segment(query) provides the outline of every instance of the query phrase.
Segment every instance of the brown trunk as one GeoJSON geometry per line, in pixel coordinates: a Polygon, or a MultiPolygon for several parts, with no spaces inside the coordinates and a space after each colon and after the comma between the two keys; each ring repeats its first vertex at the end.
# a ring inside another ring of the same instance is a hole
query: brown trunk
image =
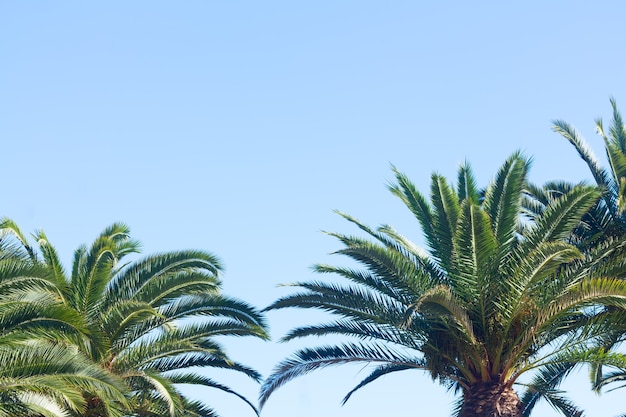
{"type": "Polygon", "coordinates": [[[95,396],[89,396],[89,394],[86,398],[87,402],[87,406],[84,413],[84,417],[108,417],[103,403],[101,399],[95,396]]]}
{"type": "Polygon", "coordinates": [[[464,402],[461,410],[460,417],[522,417],[522,404],[516,392],[510,387],[499,382],[478,382],[470,387],[464,394],[464,402]]]}

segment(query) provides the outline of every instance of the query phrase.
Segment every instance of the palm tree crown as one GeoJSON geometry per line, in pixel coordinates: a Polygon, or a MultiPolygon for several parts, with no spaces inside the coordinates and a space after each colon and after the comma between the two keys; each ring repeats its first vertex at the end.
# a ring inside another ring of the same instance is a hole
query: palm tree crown
{"type": "MultiPolygon", "coordinates": [[[[603,167],[587,142],[574,127],[562,120],[553,121],[553,130],[558,133],[572,145],[586,165],[595,183],[603,192],[602,196],[582,218],[580,223],[567,239],[584,252],[600,251],[602,247],[610,246],[614,241],[623,240],[626,236],[626,127],[615,100],[611,97],[612,117],[609,125],[606,129],[602,119],[597,119],[595,125],[597,133],[603,139],[608,168],[603,167]]],[[[614,325],[611,333],[602,338],[598,343],[600,353],[592,362],[592,380],[596,391],[606,385],[626,378],[624,363],[625,357],[618,354],[607,356],[603,354],[626,340],[626,321],[624,317],[613,321],[614,325]],[[612,364],[618,369],[605,374],[603,364],[612,364]]],[[[544,210],[566,192],[575,186],[564,181],[554,181],[540,186],[529,185],[529,197],[525,202],[531,218],[544,210]]],[[[559,381],[560,377],[555,374],[550,378],[554,381],[559,381]]]]}
{"type": "MultiPolygon", "coordinates": [[[[56,300],[56,305],[73,313],[84,330],[81,336],[73,339],[79,351],[102,369],[122,379],[128,387],[129,412],[134,416],[147,417],[217,416],[205,403],[186,399],[177,388],[179,384],[191,384],[219,389],[238,396],[256,410],[249,401],[228,387],[209,378],[200,370],[209,366],[240,371],[258,382],[260,375],[253,369],[230,359],[214,337],[223,335],[268,337],[263,315],[247,303],[220,294],[220,261],[213,255],[204,251],[188,250],[150,255],[132,262],[126,260],[127,255],[138,252],[139,243],[130,238],[128,227],[118,222],[105,229],[90,246],[81,246],[75,251],[71,273],[67,274],[56,251],[43,232],[36,233],[37,249],[28,244],[19,230],[11,221],[4,221],[5,230],[12,232],[36,267],[46,272],[45,288],[56,300]]],[[[96,394],[86,396],[87,407],[86,416],[110,415],[108,402],[96,394]]]]}
{"type": "Polygon", "coordinates": [[[105,402],[107,415],[122,417],[122,409],[128,405],[124,396],[126,387],[122,380],[98,366],[78,350],[75,343],[89,336],[89,330],[78,313],[58,302],[58,292],[47,269],[31,259],[34,253],[30,247],[19,244],[26,241],[12,221],[5,219],[0,222],[0,364],[0,416],[25,416],[66,417],[79,414],[85,410],[87,403],[83,393],[96,393],[105,402]]]}
{"type": "MultiPolygon", "coordinates": [[[[302,349],[278,365],[262,386],[261,405],[265,402],[274,390],[295,377],[326,366],[354,362],[377,364],[369,375],[345,397],[344,402],[358,389],[384,375],[401,370],[418,369],[429,372],[433,379],[462,393],[458,411],[461,416],[521,416],[524,407],[513,387],[521,375],[530,370],[558,364],[561,353],[575,351],[584,342],[600,334],[602,327],[591,325],[601,321],[589,307],[602,304],[626,307],[626,283],[603,276],[607,269],[593,268],[598,257],[608,257],[614,249],[585,258],[576,247],[563,241],[601,195],[595,187],[575,186],[535,217],[533,222],[523,219],[522,203],[530,161],[517,152],[507,160],[484,192],[478,190],[470,166],[460,167],[456,191],[441,175],[433,174],[430,203],[405,175],[394,169],[397,184],[390,186],[391,192],[402,200],[420,223],[429,250],[424,251],[387,225],[374,229],[345,214],[340,214],[368,235],[370,239],[332,233],[344,246],[335,253],[347,256],[362,265],[363,269],[318,265],[315,271],[339,275],[345,283],[305,282],[293,284],[301,291],[277,300],[268,309],[313,308],[328,311],[339,318],[329,323],[295,328],[283,338],[287,340],[313,335],[339,334],[354,337],[356,341],[338,345],[302,349]]],[[[554,394],[545,396],[556,406],[571,411],[572,406],[554,394]]]]}

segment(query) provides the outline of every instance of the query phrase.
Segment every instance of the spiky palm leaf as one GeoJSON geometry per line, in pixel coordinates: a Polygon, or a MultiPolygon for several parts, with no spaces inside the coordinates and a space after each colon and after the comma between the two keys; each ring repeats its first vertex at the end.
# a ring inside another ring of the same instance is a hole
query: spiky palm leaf
{"type": "MultiPolygon", "coordinates": [[[[603,168],[584,138],[571,126],[564,121],[558,120],[554,122],[553,129],[571,143],[586,164],[597,185],[605,191],[601,199],[593,207],[589,213],[583,217],[583,227],[576,229],[572,236],[579,245],[593,246],[605,238],[621,237],[626,233],[626,217],[624,213],[626,197],[626,189],[624,185],[626,180],[626,145],[624,141],[625,133],[623,121],[615,100],[611,99],[613,115],[607,134],[601,119],[596,120],[596,129],[604,142],[606,155],[609,162],[609,169],[603,168]]],[[[531,193],[545,204],[550,204],[553,200],[552,195],[561,193],[564,188],[572,186],[566,183],[548,183],[543,189],[537,188],[531,193]]]]}
{"type": "MultiPolygon", "coordinates": [[[[591,256],[596,256],[618,241],[626,237],[626,215],[624,211],[626,207],[626,134],[623,121],[615,100],[611,97],[612,119],[607,132],[601,119],[596,119],[596,130],[604,142],[606,156],[609,163],[608,169],[602,166],[585,140],[572,126],[561,120],[554,121],[553,129],[573,145],[576,151],[586,164],[595,182],[604,192],[602,197],[582,218],[580,223],[566,239],[591,256]]],[[[572,189],[574,185],[564,182],[550,182],[541,187],[529,185],[529,195],[525,201],[528,212],[531,218],[553,204],[562,195],[572,189]]],[[[600,345],[605,351],[614,347],[623,341],[626,330],[623,325],[626,321],[618,319],[611,334],[602,338],[600,345]]],[[[603,375],[603,365],[595,362],[592,366],[592,379],[595,387],[605,386],[608,380],[603,375]]],[[[617,257],[607,257],[609,265],[603,268],[612,270],[615,275],[626,276],[624,267],[615,263],[624,262],[626,256],[622,255],[617,257]]]]}

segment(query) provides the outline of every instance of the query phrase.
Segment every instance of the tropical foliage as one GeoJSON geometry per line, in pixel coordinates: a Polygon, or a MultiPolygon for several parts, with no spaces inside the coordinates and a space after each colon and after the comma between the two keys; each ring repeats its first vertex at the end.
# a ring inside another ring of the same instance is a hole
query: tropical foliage
{"type": "MultiPolygon", "coordinates": [[[[11,348],[0,353],[16,357],[6,362],[18,365],[26,353],[41,356],[41,370],[33,376],[33,388],[16,397],[10,395],[7,401],[26,405],[25,398],[34,404],[45,394],[45,400],[68,405],[72,412],[85,416],[111,416],[121,414],[146,417],[185,416],[216,416],[215,412],[204,403],[188,399],[178,389],[180,383],[220,389],[238,396],[255,408],[249,401],[231,389],[207,377],[202,369],[217,367],[242,372],[258,382],[260,375],[252,368],[231,360],[214,336],[251,336],[267,338],[264,319],[256,309],[241,301],[220,294],[219,260],[210,253],[190,250],[150,255],[135,261],[126,261],[128,255],[138,252],[139,244],[130,238],[128,228],[119,222],[106,228],[90,247],[82,246],[75,251],[71,272],[66,274],[58,254],[43,232],[35,233],[36,247],[30,245],[18,227],[8,219],[2,223],[5,246],[3,261],[8,263],[0,283],[0,292],[12,302],[0,305],[0,321],[15,321],[15,327],[4,326],[6,337],[15,338],[4,346],[36,344],[36,349],[20,351],[11,348]],[[117,391],[87,385],[80,378],[90,372],[99,380],[110,383],[117,391]],[[67,393],[50,390],[45,383],[61,389],[63,385],[41,378],[39,374],[59,378],[66,374],[67,393]],[[46,361],[54,355],[57,361],[46,361]]],[[[7,367],[7,377],[13,377],[11,367],[7,367]]]]}
{"type": "MultiPolygon", "coordinates": [[[[575,228],[569,239],[582,250],[602,244],[608,240],[623,237],[626,233],[626,130],[620,113],[615,100],[611,99],[612,111],[612,122],[606,131],[602,119],[596,119],[596,130],[603,140],[605,146],[606,156],[609,163],[609,169],[603,168],[587,142],[570,124],[561,120],[554,121],[553,130],[558,133],[572,145],[586,164],[593,179],[598,187],[604,191],[602,196],[583,217],[580,226],[575,228]]],[[[529,185],[529,190],[532,197],[527,203],[530,215],[541,211],[549,204],[574,186],[570,183],[563,181],[552,181],[541,187],[529,185]]]]}
{"type": "MultiPolygon", "coordinates": [[[[317,369],[344,363],[366,363],[374,366],[370,374],[344,397],[345,402],[357,390],[384,375],[403,370],[424,370],[435,380],[461,394],[457,412],[461,416],[522,416],[526,406],[513,388],[523,374],[535,370],[538,378],[560,366],[568,367],[573,356],[585,360],[584,345],[606,335],[611,317],[601,306],[626,307],[626,282],[609,277],[624,266],[613,255],[622,250],[623,242],[617,241],[584,253],[567,241],[582,218],[602,195],[595,186],[574,185],[529,219],[524,208],[529,160],[517,152],[505,162],[484,192],[477,188],[470,166],[460,167],[456,189],[442,176],[433,173],[429,201],[417,189],[407,176],[394,169],[396,183],[389,188],[407,207],[420,223],[428,247],[425,251],[388,225],[373,229],[346,214],[340,214],[360,229],[367,237],[330,233],[344,246],[336,252],[355,261],[362,268],[321,265],[315,266],[316,272],[335,275],[339,280],[292,283],[300,291],[277,300],[268,309],[309,308],[327,311],[337,318],[327,323],[297,327],[283,338],[289,340],[309,336],[344,335],[350,340],[343,344],[304,348],[278,365],[262,386],[261,405],[279,387],[292,379],[317,369]]],[[[569,416],[578,411],[549,385],[541,396],[569,416]]],[[[537,401],[536,395],[524,399],[537,401]]]]}
{"type": "MultiPolygon", "coordinates": [[[[554,122],[553,129],[570,143],[587,166],[591,175],[598,187],[604,191],[602,196],[583,217],[579,226],[575,228],[568,239],[582,251],[597,251],[615,241],[626,237],[626,128],[615,100],[611,98],[612,118],[610,125],[606,129],[601,118],[596,120],[596,130],[604,143],[606,158],[609,164],[608,168],[602,167],[597,156],[593,152],[588,143],[577,130],[565,121],[559,120],[554,122]]],[[[612,332],[601,339],[596,347],[597,355],[588,358],[592,363],[592,379],[596,391],[626,379],[626,357],[616,354],[608,355],[604,353],[619,346],[626,338],[626,316],[619,320],[613,320],[612,332]],[[604,365],[613,364],[616,368],[606,373],[604,365]]],[[[574,186],[564,181],[546,183],[543,187],[530,186],[530,197],[527,201],[528,212],[532,217],[543,210],[574,186]]],[[[558,381],[564,377],[557,372],[549,378],[553,381],[558,381]]]]}
{"type": "MultiPolygon", "coordinates": [[[[601,119],[595,125],[604,142],[609,168],[603,168],[582,136],[568,123],[556,120],[552,128],[572,145],[589,168],[595,184],[552,181],[540,187],[526,181],[531,161],[519,153],[512,154],[485,189],[478,189],[470,165],[461,165],[455,186],[439,174],[432,175],[429,199],[404,174],[394,168],[395,183],[388,187],[419,221],[426,246],[424,250],[388,225],[371,228],[348,214],[338,213],[360,230],[361,235],[330,233],[343,246],[335,253],[349,258],[351,266],[315,265],[315,271],[331,279],[291,284],[297,291],[276,301],[266,309],[302,308],[323,310],[333,317],[328,323],[297,326],[282,339],[286,341],[311,336],[341,336],[345,342],[302,349],[276,366],[261,388],[261,406],[282,384],[317,369],[345,363],[369,364],[369,374],[343,398],[345,403],[357,390],[388,374],[406,370],[420,370],[459,395],[455,416],[527,417],[541,398],[566,416],[579,417],[583,414],[559,389],[559,384],[579,364],[590,363],[594,389],[621,387],[626,378],[626,356],[616,349],[626,338],[626,134],[624,123],[614,99],[612,119],[606,131],[601,119]]],[[[205,251],[187,250],[137,257],[140,247],[125,224],[115,223],[104,230],[91,245],[76,249],[71,268],[66,271],[54,246],[41,230],[28,239],[11,219],[1,219],[0,232],[0,417],[217,417],[208,404],[183,396],[181,385],[218,389],[241,398],[258,415],[257,407],[234,390],[206,376],[209,368],[233,370],[260,382],[260,373],[229,358],[215,337],[238,336],[268,337],[263,314],[247,303],[220,294],[220,261],[205,251]]]]}
{"type": "Polygon", "coordinates": [[[124,395],[124,385],[122,381],[90,361],[80,352],[74,342],[88,336],[87,330],[78,314],[60,303],[46,268],[32,262],[29,253],[31,248],[19,247],[24,238],[12,222],[3,220],[0,235],[0,364],[0,416],[42,415],[47,416],[66,416],[78,413],[86,408],[86,400],[83,394],[87,392],[96,393],[107,402],[109,415],[121,415],[121,408],[127,405],[124,395]]]}

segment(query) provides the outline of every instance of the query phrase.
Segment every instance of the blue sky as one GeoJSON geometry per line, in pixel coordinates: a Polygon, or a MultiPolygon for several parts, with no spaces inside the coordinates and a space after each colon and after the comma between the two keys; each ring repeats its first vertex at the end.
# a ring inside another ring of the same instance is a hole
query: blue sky
{"type": "MultiPolygon", "coordinates": [[[[3,204],[0,215],[12,217],[26,231],[44,229],[69,264],[73,248],[94,238],[110,222],[125,221],[143,244],[144,253],[195,247],[215,252],[225,263],[224,291],[261,307],[287,292],[276,284],[315,278],[309,267],[315,262],[342,262],[326,255],[338,246],[320,230],[354,232],[332,209],[345,211],[373,225],[388,223],[419,242],[418,223],[385,188],[393,163],[425,191],[433,170],[451,176],[467,157],[484,185],[506,157],[518,148],[535,157],[531,178],[539,183],[555,177],[575,181],[589,177],[573,149],[549,128],[552,119],[564,119],[575,125],[600,154],[602,144],[593,132],[593,119],[610,116],[609,96],[626,105],[624,78],[625,4],[617,1],[488,2],[348,1],[137,1],[130,2],[0,1],[0,138],[2,146],[3,204]]],[[[310,416],[348,417],[402,414],[448,417],[452,398],[419,372],[389,376],[364,389],[341,408],[340,399],[365,373],[358,367],[343,367],[300,378],[276,392],[263,411],[263,417],[310,416]]],[[[239,340],[225,342],[234,357],[257,367],[264,374],[299,345],[239,340]]],[[[625,411],[618,391],[595,399],[582,376],[566,385],[591,417],[612,416],[625,411]]],[[[293,326],[318,319],[309,313],[280,311],[268,314],[275,341],[293,326]]],[[[198,393],[226,416],[253,415],[240,402],[212,392],[198,393]]],[[[256,398],[257,386],[239,376],[217,375],[250,397],[256,398]]],[[[552,416],[549,408],[536,415],[552,416]]]]}

